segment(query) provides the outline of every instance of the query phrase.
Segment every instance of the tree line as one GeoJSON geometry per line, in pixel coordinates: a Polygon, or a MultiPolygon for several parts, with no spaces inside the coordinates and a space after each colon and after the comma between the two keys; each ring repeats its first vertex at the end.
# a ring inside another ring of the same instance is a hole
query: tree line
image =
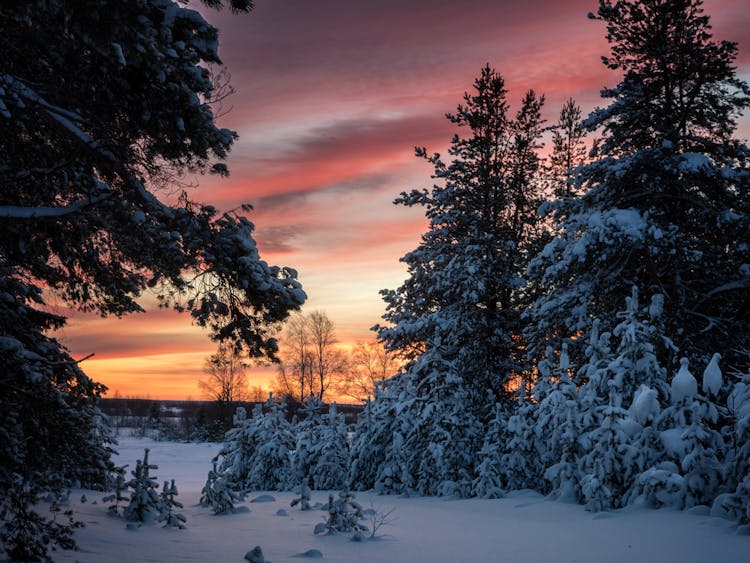
{"type": "Polygon", "coordinates": [[[290,403],[302,404],[311,396],[320,401],[333,400],[344,402],[362,403],[372,397],[376,385],[396,373],[399,366],[398,358],[377,341],[358,341],[349,349],[341,346],[336,334],[334,323],[323,310],[317,310],[307,314],[295,313],[289,318],[279,339],[279,349],[275,380],[268,389],[257,385],[251,387],[248,370],[252,365],[229,347],[220,345],[216,353],[208,358],[203,368],[204,376],[199,382],[199,386],[206,397],[226,406],[229,413],[233,412],[233,404],[244,401],[265,402],[270,392],[290,403]]]}

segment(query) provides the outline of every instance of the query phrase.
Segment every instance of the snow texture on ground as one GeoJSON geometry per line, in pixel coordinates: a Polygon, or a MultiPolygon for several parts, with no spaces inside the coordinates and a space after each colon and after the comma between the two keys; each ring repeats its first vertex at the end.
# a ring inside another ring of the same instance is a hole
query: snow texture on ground
{"type": "MultiPolygon", "coordinates": [[[[248,502],[263,493],[249,494],[244,511],[219,517],[197,504],[212,457],[220,449],[218,444],[184,444],[120,437],[118,464],[129,463],[131,470],[146,446],[151,449],[149,460],[160,467],[154,472],[160,483],[174,477],[187,519],[187,530],[163,529],[159,524],[128,531],[123,520],[108,516],[100,492],[74,491],[70,499],[76,514],[87,526],[75,534],[82,551],[54,553],[55,561],[106,562],[242,562],[245,553],[260,544],[267,561],[296,563],[320,552],[319,560],[344,563],[404,562],[603,563],[633,562],[646,563],[744,563],[748,561],[750,537],[737,534],[737,527],[729,521],[707,516],[707,511],[698,509],[686,512],[637,508],[594,514],[577,505],[550,501],[533,492],[522,491],[499,500],[390,497],[358,492],[356,500],[365,508],[373,507],[381,512],[393,509],[391,523],[379,529],[377,539],[360,542],[350,541],[350,534],[315,536],[312,528],[326,516],[323,510],[300,511],[289,507],[294,494],[272,491],[273,502],[248,502]],[[82,493],[89,501],[80,503],[82,493]]],[[[313,492],[312,503],[326,503],[328,492],[313,492]]]]}

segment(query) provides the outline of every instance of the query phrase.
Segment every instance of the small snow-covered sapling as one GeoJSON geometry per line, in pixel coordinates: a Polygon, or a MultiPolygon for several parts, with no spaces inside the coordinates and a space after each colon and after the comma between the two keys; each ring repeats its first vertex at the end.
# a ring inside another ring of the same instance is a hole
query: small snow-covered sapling
{"type": "Polygon", "coordinates": [[[124,515],[127,520],[133,522],[149,522],[158,517],[161,512],[161,502],[156,491],[159,485],[155,478],[150,476],[150,470],[154,469],[158,469],[158,466],[149,464],[148,459],[149,448],[145,448],[143,461],[137,460],[136,467],[132,472],[133,478],[126,484],[132,491],[129,505],[124,510],[124,515]]]}
{"type": "Polygon", "coordinates": [[[328,516],[325,522],[318,523],[315,527],[314,534],[323,534],[321,533],[334,534],[337,532],[368,532],[368,527],[359,521],[364,518],[361,505],[354,500],[354,495],[347,490],[339,492],[339,498],[334,501],[333,495],[329,495],[328,510],[328,516]]]}
{"type": "Polygon", "coordinates": [[[223,514],[232,512],[235,508],[235,504],[242,500],[241,494],[232,489],[225,475],[217,469],[215,461],[211,470],[209,470],[207,480],[201,493],[200,504],[203,506],[210,506],[213,510],[214,514],[223,514]]]}
{"type": "Polygon", "coordinates": [[[294,491],[298,496],[298,498],[293,499],[290,504],[293,508],[294,507],[299,504],[300,506],[300,510],[306,511],[311,509],[310,503],[311,497],[311,490],[309,486],[305,483],[301,483],[294,491]]]}
{"type": "Polygon", "coordinates": [[[185,529],[186,518],[183,514],[175,512],[174,509],[179,509],[183,508],[183,504],[175,499],[178,494],[174,479],[170,481],[165,481],[160,495],[162,512],[159,517],[159,521],[165,521],[164,527],[176,527],[180,529],[185,529]]]}
{"type": "Polygon", "coordinates": [[[111,516],[119,516],[120,502],[127,501],[129,497],[125,494],[128,489],[128,485],[125,479],[125,470],[129,465],[125,465],[120,467],[115,467],[114,471],[115,475],[114,488],[114,493],[103,497],[102,502],[115,502],[107,508],[111,516]]]}

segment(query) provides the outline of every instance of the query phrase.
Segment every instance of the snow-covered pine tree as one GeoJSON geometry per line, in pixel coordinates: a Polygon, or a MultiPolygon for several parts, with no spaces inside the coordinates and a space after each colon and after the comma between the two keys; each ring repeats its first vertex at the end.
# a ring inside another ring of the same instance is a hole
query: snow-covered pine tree
{"type": "Polygon", "coordinates": [[[349,455],[348,434],[343,415],[337,413],[336,404],[332,403],[329,408],[328,416],[321,417],[321,423],[319,439],[314,445],[313,463],[310,469],[310,478],[313,487],[318,490],[340,490],[346,486],[348,475],[349,455]]]}
{"type": "Polygon", "coordinates": [[[727,448],[726,464],[727,482],[734,490],[717,497],[712,512],[728,516],[744,524],[750,524],[750,371],[743,375],[739,375],[740,380],[736,382],[727,399],[727,406],[733,423],[732,441],[731,448],[727,448]]]}
{"type": "Polygon", "coordinates": [[[484,498],[500,498],[504,497],[501,459],[506,439],[506,428],[509,415],[508,406],[497,403],[495,407],[495,415],[490,421],[484,437],[482,447],[479,453],[478,463],[476,469],[476,477],[472,484],[472,495],[484,498]]]}
{"type": "Polygon", "coordinates": [[[271,394],[265,404],[265,411],[262,416],[254,419],[256,446],[255,450],[248,463],[247,476],[245,482],[245,490],[285,490],[291,488],[291,453],[295,444],[294,437],[291,424],[286,420],[286,405],[282,402],[278,402],[271,394]]]}
{"type": "Polygon", "coordinates": [[[414,480],[409,463],[411,454],[406,445],[406,441],[416,423],[416,419],[413,415],[415,408],[412,404],[417,401],[413,378],[409,372],[402,372],[388,380],[387,387],[390,400],[382,405],[376,404],[380,422],[376,427],[376,436],[383,437],[375,446],[379,449],[373,454],[383,458],[376,468],[374,488],[379,494],[410,494],[414,489],[414,480]]]}
{"type": "Polygon", "coordinates": [[[402,452],[389,448],[386,453],[385,465],[393,462],[388,457],[395,454],[396,462],[406,461],[408,473],[413,479],[413,489],[421,495],[444,495],[464,497],[470,496],[476,456],[481,446],[482,426],[467,406],[470,402],[463,377],[456,372],[453,364],[442,360],[439,349],[430,349],[418,357],[411,368],[415,386],[413,398],[409,398],[400,405],[398,417],[407,423],[402,452]]]}
{"type": "MultiPolygon", "coordinates": [[[[301,409],[301,418],[294,427],[295,447],[291,462],[291,479],[295,485],[306,485],[311,484],[311,476],[312,468],[316,462],[316,445],[320,440],[322,427],[321,422],[323,406],[322,401],[310,393],[301,409]]],[[[341,488],[340,485],[334,488],[341,488]]]]}
{"type": "MultiPolygon", "coordinates": [[[[555,238],[531,264],[532,281],[540,285],[542,293],[533,306],[532,349],[542,350],[551,334],[562,338],[587,330],[590,317],[599,318],[605,331],[616,325],[615,313],[633,286],[664,294],[666,332],[674,337],[679,347],[704,362],[715,349],[746,350],[749,344],[750,250],[746,235],[750,226],[750,149],[733,137],[738,116],[750,105],[750,87],[736,76],[737,44],[712,39],[708,17],[702,12],[700,0],[659,0],[619,1],[601,0],[596,18],[605,22],[612,53],[603,59],[607,67],[625,72],[619,85],[602,91],[612,104],[593,112],[585,123],[590,130],[602,130],[602,139],[591,162],[579,170],[576,189],[583,193],[561,209],[562,222],[555,238]]],[[[669,349],[657,350],[659,362],[671,372],[669,349]]],[[[574,360],[582,353],[574,349],[574,360]]]]}
{"type": "Polygon", "coordinates": [[[291,507],[300,506],[300,510],[306,511],[311,509],[310,500],[311,502],[311,494],[312,492],[309,486],[305,481],[295,487],[294,491],[298,496],[291,501],[290,504],[291,507]]]}
{"type": "Polygon", "coordinates": [[[587,509],[595,512],[623,506],[624,494],[638,474],[633,464],[635,453],[626,430],[627,411],[621,407],[621,392],[616,383],[616,378],[608,379],[609,393],[608,403],[598,408],[600,425],[582,439],[585,454],[580,458],[581,490],[587,509]]]}
{"type": "Polygon", "coordinates": [[[507,422],[507,438],[501,458],[501,476],[505,490],[514,490],[529,489],[542,490],[542,463],[540,457],[540,448],[536,438],[535,427],[535,416],[536,404],[527,393],[525,385],[522,385],[518,392],[518,396],[514,410],[507,422]]]}
{"type": "MultiPolygon", "coordinates": [[[[570,375],[572,373],[567,350],[567,343],[563,343],[558,366],[554,371],[554,379],[551,384],[551,389],[537,406],[535,432],[542,452],[540,457],[544,468],[544,477],[549,483],[552,494],[558,499],[569,502],[578,502],[581,497],[577,463],[580,452],[579,440],[581,432],[580,421],[579,395],[570,375]]],[[[540,365],[539,372],[544,369],[540,365]]]]}
{"type": "MultiPolygon", "coordinates": [[[[228,173],[222,162],[237,135],[216,125],[212,105],[223,93],[206,65],[219,64],[217,30],[184,3],[169,0],[115,1],[51,0],[43,2],[0,2],[0,53],[0,185],[0,361],[4,375],[0,384],[0,511],[3,523],[16,522],[18,526],[0,528],[0,538],[9,557],[20,559],[44,558],[48,547],[70,538],[68,526],[39,515],[33,508],[41,493],[59,491],[75,482],[102,489],[109,467],[108,434],[98,427],[97,399],[105,388],[86,377],[78,362],[49,332],[66,324],[63,316],[46,312],[43,292],[52,292],[63,306],[103,315],[122,315],[142,310],[136,299],[146,288],[165,298],[165,305],[178,305],[220,340],[232,341],[252,356],[273,355],[277,347],[270,329],[306,300],[294,270],[269,265],[260,259],[252,234],[254,227],[242,211],[220,214],[215,207],[193,203],[184,194],[167,205],[154,194],[174,194],[172,180],[184,173],[228,173]]],[[[229,5],[235,13],[250,11],[251,0],[202,0],[211,9],[229,5]]]]}
{"type": "Polygon", "coordinates": [[[719,432],[713,429],[711,425],[716,422],[716,412],[712,405],[703,397],[699,395],[693,400],[690,424],[685,430],[682,437],[686,452],[680,463],[680,468],[685,484],[685,509],[698,505],[711,505],[721,490],[724,480],[724,469],[720,461],[723,456],[724,444],[719,432]]]}
{"type": "Polygon", "coordinates": [[[405,419],[406,434],[394,434],[394,441],[403,439],[404,452],[389,446],[383,464],[386,472],[412,478],[415,490],[423,494],[470,495],[475,461],[481,445],[481,429],[494,414],[491,404],[511,401],[510,380],[524,368],[520,321],[521,307],[519,299],[525,268],[536,243],[540,136],[542,132],[541,108],[545,100],[529,90],[515,116],[509,116],[504,79],[487,64],[475,81],[473,91],[465,94],[464,101],[448,119],[467,133],[454,135],[448,152],[453,160],[446,164],[439,154],[428,155],[425,148],[417,148],[417,155],[431,163],[438,183],[431,189],[402,193],[395,203],[409,206],[422,205],[431,224],[419,247],[401,259],[408,264],[409,277],[400,288],[381,292],[388,306],[384,318],[390,325],[376,328],[387,349],[405,358],[403,390],[413,391],[397,409],[398,419],[405,419]]]}
{"type": "Polygon", "coordinates": [[[175,509],[183,509],[183,504],[174,498],[179,494],[173,478],[171,482],[165,480],[160,494],[161,508],[161,513],[158,518],[158,522],[164,522],[164,527],[175,527],[181,529],[185,529],[186,517],[181,513],[175,511],[175,509]]]}
{"type": "Polygon", "coordinates": [[[397,414],[404,405],[403,380],[409,376],[405,374],[398,374],[375,385],[373,399],[368,401],[359,417],[351,447],[349,470],[349,485],[352,490],[368,490],[374,488],[382,493],[400,493],[410,486],[411,480],[405,465],[400,463],[399,453],[403,453],[403,438],[408,422],[397,414]]]}
{"type": "Polygon", "coordinates": [[[150,464],[148,460],[149,449],[145,448],[143,460],[137,460],[136,465],[132,472],[133,477],[127,484],[132,491],[130,501],[128,505],[123,512],[124,517],[129,521],[150,523],[156,520],[161,513],[162,504],[157,491],[159,485],[155,477],[151,476],[150,471],[158,469],[157,465],[150,464]]]}
{"type": "Polygon", "coordinates": [[[524,367],[522,344],[516,337],[520,334],[519,288],[524,284],[523,276],[535,237],[538,200],[536,174],[539,167],[538,149],[542,126],[540,112],[544,100],[531,91],[527,93],[516,116],[509,115],[504,79],[494,70],[486,65],[455,113],[446,117],[460,129],[452,140],[448,151],[453,160],[446,164],[439,154],[428,155],[425,148],[415,151],[435,168],[433,176],[441,183],[430,190],[415,190],[402,194],[394,203],[409,206],[423,206],[430,223],[419,247],[402,258],[408,267],[409,277],[399,289],[381,291],[388,308],[383,318],[390,324],[377,327],[379,337],[390,351],[398,352],[411,363],[404,368],[408,371],[418,370],[424,377],[426,363],[416,365],[413,361],[425,352],[440,356],[430,360],[433,366],[450,366],[454,376],[462,378],[470,403],[467,408],[485,421],[492,417],[495,399],[508,400],[512,394],[506,384],[524,367]]]}
{"type": "Polygon", "coordinates": [[[231,484],[225,475],[218,470],[216,462],[214,462],[212,467],[209,471],[206,482],[201,492],[200,502],[201,506],[211,507],[214,514],[225,514],[233,511],[237,503],[241,502],[242,498],[241,494],[232,488],[231,484]]]}
{"type": "Polygon", "coordinates": [[[642,488],[637,482],[642,472],[653,467],[662,456],[656,428],[661,403],[665,404],[669,395],[665,369],[659,365],[656,350],[667,347],[674,352],[674,345],[663,333],[663,297],[659,294],[653,296],[647,308],[640,308],[637,287],[632,287],[630,296],[626,298],[626,308],[615,316],[621,320],[612,332],[620,341],[614,354],[607,350],[609,344],[596,343],[600,325],[596,321],[591,331],[591,342],[587,351],[593,364],[585,369],[587,381],[580,390],[582,443],[586,453],[580,460],[581,472],[591,491],[586,497],[590,507],[600,509],[621,506],[642,492],[642,488]]]}
{"type": "Polygon", "coordinates": [[[245,488],[250,469],[252,459],[258,446],[257,428],[259,419],[262,415],[262,405],[257,404],[253,411],[253,417],[248,419],[245,407],[238,407],[233,418],[233,428],[227,431],[224,443],[219,453],[212,461],[215,463],[220,461],[218,470],[228,487],[244,496],[245,488]]]}
{"type": "MultiPolygon", "coordinates": [[[[351,490],[368,490],[373,488],[377,467],[382,461],[384,451],[383,434],[376,431],[377,425],[384,422],[383,415],[377,416],[376,408],[388,407],[386,398],[380,398],[382,391],[382,383],[376,383],[373,392],[374,398],[368,398],[361,413],[358,417],[350,450],[350,456],[348,485],[351,490]]],[[[389,431],[385,436],[393,435],[389,431]]]]}
{"type": "Polygon", "coordinates": [[[129,499],[125,494],[129,488],[125,479],[125,470],[128,466],[127,464],[120,467],[115,467],[112,472],[114,477],[113,487],[114,491],[112,494],[103,497],[102,502],[114,502],[108,508],[109,513],[113,516],[119,516],[120,507],[120,503],[129,499]]]}

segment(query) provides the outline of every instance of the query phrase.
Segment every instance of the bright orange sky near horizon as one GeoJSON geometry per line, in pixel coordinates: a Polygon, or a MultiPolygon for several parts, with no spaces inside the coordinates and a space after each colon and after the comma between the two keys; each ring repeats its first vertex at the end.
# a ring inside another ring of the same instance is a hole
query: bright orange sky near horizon
{"type": "MultiPolygon", "coordinates": [[[[444,153],[454,129],[443,115],[453,110],[486,62],[505,77],[512,112],[529,87],[547,95],[546,120],[554,123],[563,101],[572,96],[587,112],[600,104],[599,89],[617,84],[620,75],[604,68],[599,57],[608,53],[603,24],[585,17],[599,5],[595,0],[528,0],[521,2],[474,0],[384,0],[376,3],[347,0],[256,0],[256,9],[247,16],[200,10],[220,31],[220,53],[237,92],[225,103],[232,108],[219,122],[240,135],[228,160],[231,178],[202,177],[190,197],[226,210],[246,202],[256,209],[251,213],[262,258],[269,263],[295,267],[309,299],[303,310],[324,309],[335,324],[342,344],[374,338],[369,328],[378,322],[385,309],[378,290],[400,286],[407,272],[399,258],[417,246],[426,224],[421,210],[391,204],[400,191],[431,186],[430,167],[413,156],[414,145],[444,153]]],[[[184,315],[156,308],[154,297],[143,297],[147,312],[122,319],[75,315],[57,336],[76,358],[96,354],[81,365],[88,374],[109,387],[109,394],[167,399],[202,398],[197,384],[205,358],[215,351],[215,344],[184,315]]],[[[750,81],[750,11],[745,0],[707,0],[704,7],[712,19],[715,37],[740,43],[739,75],[750,81]]],[[[273,367],[251,368],[249,384],[269,388],[273,367]]],[[[750,136],[750,123],[745,115],[739,136],[750,136]]]]}

